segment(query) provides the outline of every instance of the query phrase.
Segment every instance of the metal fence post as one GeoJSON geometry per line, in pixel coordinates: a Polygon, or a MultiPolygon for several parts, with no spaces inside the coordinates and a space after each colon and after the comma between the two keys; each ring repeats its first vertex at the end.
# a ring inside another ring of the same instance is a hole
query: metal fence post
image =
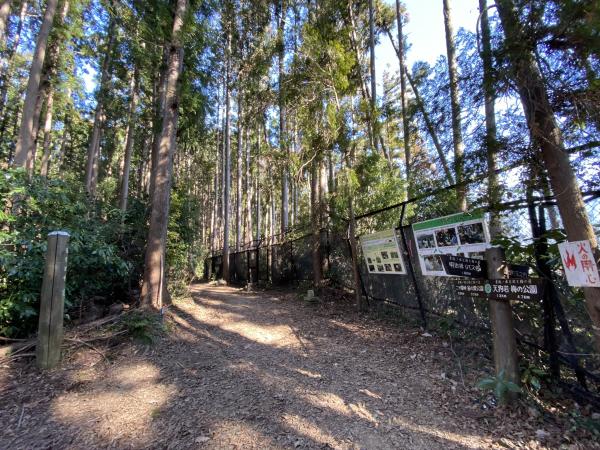
{"type": "Polygon", "coordinates": [[[36,362],[38,367],[42,369],[49,369],[54,367],[60,362],[60,350],[63,339],[63,325],[65,288],[69,234],[63,231],[55,231],[48,234],[48,245],[41,292],[38,338],[36,348],[36,362]]]}
{"type": "Polygon", "coordinates": [[[401,236],[404,248],[408,252],[407,263],[408,270],[411,276],[415,292],[417,299],[423,327],[425,330],[427,327],[427,322],[426,313],[424,308],[421,293],[417,281],[412,262],[408,245],[403,226],[403,222],[405,213],[406,203],[403,203],[401,208],[400,227],[401,236]]]}

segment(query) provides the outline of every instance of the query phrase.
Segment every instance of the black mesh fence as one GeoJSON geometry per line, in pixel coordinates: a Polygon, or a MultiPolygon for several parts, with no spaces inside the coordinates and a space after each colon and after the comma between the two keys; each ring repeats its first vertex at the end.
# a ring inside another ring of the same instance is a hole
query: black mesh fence
{"type": "MultiPolygon", "coordinates": [[[[473,207],[500,217],[502,231],[500,244],[505,248],[508,262],[530,266],[530,277],[546,279],[547,283],[543,299],[535,302],[513,302],[514,324],[522,351],[542,353],[556,366],[577,382],[572,387],[588,394],[600,393],[600,366],[598,356],[595,352],[591,325],[581,290],[568,287],[557,261],[556,240],[562,227],[554,198],[530,195],[503,203],[493,208],[473,201],[473,207]]],[[[362,294],[371,302],[382,302],[399,307],[426,325],[440,318],[483,333],[490,330],[488,300],[467,298],[457,295],[452,277],[427,276],[422,273],[411,224],[455,212],[447,209],[447,191],[438,191],[417,200],[401,203],[385,209],[364,214],[356,218],[357,237],[384,229],[394,229],[407,269],[407,275],[395,275],[368,273],[359,243],[357,251],[362,294]]],[[[247,281],[281,285],[313,280],[313,251],[317,237],[311,233],[274,243],[263,243],[230,256],[231,282],[243,284],[247,281]]],[[[346,228],[342,227],[328,231],[322,229],[318,237],[324,275],[334,284],[350,290],[354,287],[351,252],[346,228]]],[[[600,191],[584,194],[588,211],[597,232],[600,228],[600,191]]],[[[218,278],[222,273],[222,256],[214,256],[207,261],[207,276],[218,278]]]]}

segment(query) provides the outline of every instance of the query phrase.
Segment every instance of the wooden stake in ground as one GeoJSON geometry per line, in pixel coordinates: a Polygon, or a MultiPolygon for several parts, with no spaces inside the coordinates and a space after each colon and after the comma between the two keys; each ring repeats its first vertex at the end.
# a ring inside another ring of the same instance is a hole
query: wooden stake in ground
{"type": "MultiPolygon", "coordinates": [[[[491,327],[492,325],[494,359],[496,376],[503,372],[505,379],[519,385],[520,381],[516,335],[514,330],[512,314],[512,310],[509,300],[501,301],[490,299],[489,302],[491,327]]],[[[492,280],[506,278],[507,272],[507,266],[504,262],[504,252],[502,248],[491,248],[486,250],[486,257],[488,269],[488,279],[492,280]]]]}
{"type": "Polygon", "coordinates": [[[55,231],[48,234],[48,246],[41,295],[38,336],[36,351],[36,358],[37,366],[42,369],[54,368],[60,360],[60,350],[63,339],[64,300],[69,234],[63,231],[55,231]]]}

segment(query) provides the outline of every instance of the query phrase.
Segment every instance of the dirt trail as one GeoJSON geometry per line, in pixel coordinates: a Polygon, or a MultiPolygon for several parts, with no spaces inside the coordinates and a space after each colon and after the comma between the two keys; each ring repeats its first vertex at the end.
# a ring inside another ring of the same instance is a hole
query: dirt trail
{"type": "MultiPolygon", "coordinates": [[[[150,349],[130,344],[120,346],[110,363],[75,359],[50,373],[42,374],[29,366],[0,369],[0,448],[275,448],[342,448],[346,449],[437,448],[487,448],[525,445],[537,449],[535,428],[523,428],[516,434],[472,402],[481,393],[474,392],[472,378],[462,385],[451,349],[441,339],[357,316],[336,306],[331,308],[307,305],[293,295],[274,292],[247,293],[234,288],[197,285],[192,287],[192,299],[176,302],[170,309],[171,331],[150,349]]],[[[506,418],[514,424],[518,418],[506,418]]]]}

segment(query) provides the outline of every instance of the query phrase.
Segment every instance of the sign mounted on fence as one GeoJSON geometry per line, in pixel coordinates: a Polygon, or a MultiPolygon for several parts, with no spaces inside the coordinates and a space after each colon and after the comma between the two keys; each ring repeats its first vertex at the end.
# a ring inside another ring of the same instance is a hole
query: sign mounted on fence
{"type": "Polygon", "coordinates": [[[487,274],[487,264],[485,260],[470,258],[454,255],[441,255],[443,266],[447,275],[474,278],[486,278],[487,274]]]}
{"type": "Polygon", "coordinates": [[[562,261],[568,284],[574,287],[600,287],[600,277],[589,240],[565,242],[558,244],[562,261]]]}
{"type": "Polygon", "coordinates": [[[399,246],[395,230],[391,229],[367,235],[360,236],[360,240],[365,260],[369,273],[380,274],[406,274],[405,266],[399,246]]]}
{"type": "Polygon", "coordinates": [[[453,281],[458,297],[480,298],[484,298],[496,300],[512,300],[533,301],[542,299],[543,289],[543,279],[513,279],[481,280],[457,279],[453,281]]]}
{"type": "Polygon", "coordinates": [[[487,224],[483,213],[460,213],[416,223],[412,225],[419,257],[420,265],[423,275],[444,276],[453,275],[445,271],[441,255],[454,255],[476,259],[483,259],[485,250],[490,246],[490,239],[487,224]]]}

